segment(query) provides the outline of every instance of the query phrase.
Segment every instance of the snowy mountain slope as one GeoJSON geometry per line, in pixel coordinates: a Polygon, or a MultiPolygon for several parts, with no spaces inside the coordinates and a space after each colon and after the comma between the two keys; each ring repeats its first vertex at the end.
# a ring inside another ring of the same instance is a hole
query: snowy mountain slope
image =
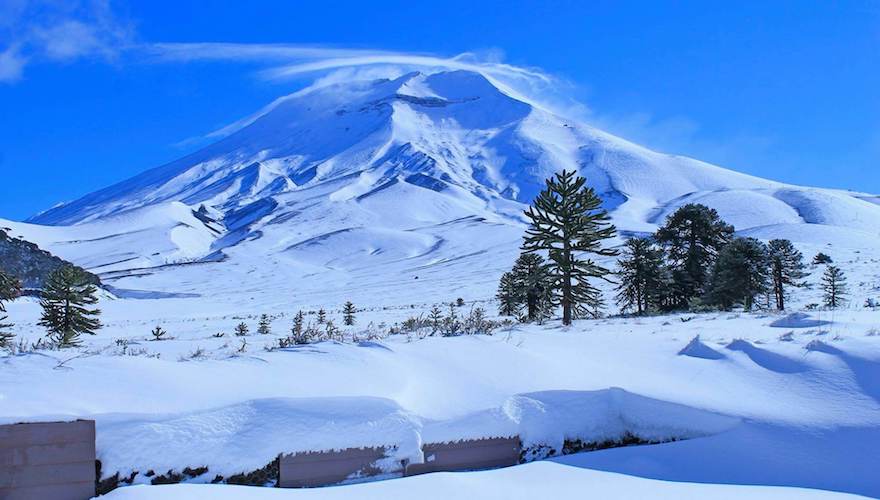
{"type": "MultiPolygon", "coordinates": [[[[280,100],[259,117],[222,140],[184,158],[33,217],[28,224],[6,222],[27,238],[128,288],[216,294],[241,289],[272,290],[296,280],[303,289],[318,293],[330,283],[347,290],[380,289],[388,282],[418,284],[420,289],[457,286],[444,277],[456,267],[491,283],[514,258],[522,228],[521,211],[556,169],[578,169],[603,196],[619,228],[625,232],[651,232],[664,217],[686,202],[698,202],[712,206],[744,233],[774,238],[776,227],[797,242],[860,248],[880,245],[880,206],[871,195],[791,186],[746,175],[687,158],[657,153],[508,96],[476,72],[454,71],[430,74],[411,73],[393,80],[357,81],[304,90],[280,100]],[[221,224],[198,225],[186,214],[202,208],[221,224]],[[157,265],[196,261],[202,266],[169,269],[157,265]],[[204,273],[205,267],[222,273],[204,273]]],[[[481,286],[478,293],[485,297],[492,287],[481,286]]]]}
{"type": "Polygon", "coordinates": [[[212,243],[225,233],[223,226],[212,219],[210,215],[200,213],[179,202],[168,202],[149,206],[106,217],[99,221],[83,223],[71,228],[20,223],[0,219],[0,226],[10,228],[10,235],[33,241],[39,241],[44,248],[95,272],[100,273],[135,267],[150,267],[190,261],[203,256],[210,250],[212,243]]]}

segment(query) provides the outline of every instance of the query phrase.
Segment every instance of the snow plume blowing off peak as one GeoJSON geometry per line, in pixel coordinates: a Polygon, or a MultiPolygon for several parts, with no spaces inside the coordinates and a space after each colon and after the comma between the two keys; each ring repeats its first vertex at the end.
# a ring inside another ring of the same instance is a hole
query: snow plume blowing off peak
{"type": "MultiPolygon", "coordinates": [[[[560,169],[577,170],[602,197],[616,224],[625,234],[652,232],[671,212],[685,203],[700,203],[713,207],[741,233],[759,238],[781,237],[812,243],[844,242],[853,248],[880,244],[875,224],[880,217],[880,207],[866,194],[792,186],[743,174],[685,157],[658,153],[602,131],[521,96],[498,75],[516,71],[499,66],[491,70],[461,62],[404,72],[398,65],[384,78],[375,78],[383,68],[342,69],[293,94],[280,98],[254,115],[212,135],[217,141],[187,156],[38,215],[17,227],[20,233],[76,262],[80,241],[62,231],[36,230],[34,224],[56,226],[87,225],[97,239],[102,226],[116,239],[120,216],[148,226],[151,212],[181,214],[160,224],[175,234],[165,246],[172,254],[126,255],[127,262],[164,264],[196,261],[218,265],[259,255],[296,275],[341,272],[349,283],[360,282],[350,274],[358,269],[410,275],[418,268],[422,283],[427,272],[461,266],[482,270],[489,284],[515,256],[522,230],[522,211],[544,185],[544,180],[560,169]],[[151,207],[186,206],[194,215],[151,207]]],[[[197,277],[174,291],[200,293],[197,277]]],[[[118,249],[108,248],[105,257],[90,262],[118,262],[118,249]]],[[[293,74],[310,70],[297,65],[274,72],[293,74]]],[[[280,271],[263,279],[289,279],[280,271]]],[[[167,281],[157,280],[155,288],[168,288],[167,281]]],[[[93,244],[88,255],[101,253],[93,244]]]]}

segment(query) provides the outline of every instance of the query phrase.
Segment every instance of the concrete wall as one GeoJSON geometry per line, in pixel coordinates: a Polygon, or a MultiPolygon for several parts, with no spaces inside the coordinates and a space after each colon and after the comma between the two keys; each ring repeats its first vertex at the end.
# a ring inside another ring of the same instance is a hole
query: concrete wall
{"type": "Polygon", "coordinates": [[[0,500],[16,500],[23,499],[84,500],[92,498],[95,493],[95,421],[80,420],[72,422],[30,423],[0,425],[0,500]]]}
{"type": "Polygon", "coordinates": [[[475,470],[505,467],[515,465],[519,462],[521,445],[518,436],[508,438],[494,438],[474,440],[466,440],[450,443],[434,443],[424,444],[422,448],[425,461],[420,464],[408,464],[404,474],[408,476],[430,472],[475,470]]]}
{"type": "Polygon", "coordinates": [[[339,483],[356,474],[368,477],[380,473],[372,464],[378,460],[384,458],[386,453],[385,448],[352,448],[338,451],[312,452],[282,455],[279,458],[279,487],[313,487],[324,486],[339,483]]]}

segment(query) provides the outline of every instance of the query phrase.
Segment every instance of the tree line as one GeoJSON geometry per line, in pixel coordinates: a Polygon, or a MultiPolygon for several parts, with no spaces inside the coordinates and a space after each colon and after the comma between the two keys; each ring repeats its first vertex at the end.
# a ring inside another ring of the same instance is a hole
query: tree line
{"type": "MultiPolygon", "coordinates": [[[[591,280],[602,280],[616,284],[616,302],[623,312],[638,314],[707,308],[728,310],[738,305],[750,311],[762,297],[765,306],[784,310],[791,289],[805,286],[806,266],[802,255],[788,239],[775,239],[765,243],[751,237],[736,237],[734,227],[721,219],[716,210],[700,204],[686,204],[667,217],[653,235],[627,238],[621,252],[606,243],[617,234],[596,192],[586,185],[586,179],[565,170],[546,180],[546,185],[524,214],[529,222],[519,256],[510,271],[501,276],[496,295],[501,315],[518,317],[524,321],[543,321],[561,307],[563,324],[570,324],[572,319],[599,316],[604,305],[602,294],[591,280]],[[594,261],[593,256],[618,256],[617,271],[613,272],[594,261]]],[[[822,280],[825,306],[838,307],[846,294],[846,279],[839,267],[831,265],[831,257],[820,253],[814,260],[814,264],[828,264],[822,280]]]]}

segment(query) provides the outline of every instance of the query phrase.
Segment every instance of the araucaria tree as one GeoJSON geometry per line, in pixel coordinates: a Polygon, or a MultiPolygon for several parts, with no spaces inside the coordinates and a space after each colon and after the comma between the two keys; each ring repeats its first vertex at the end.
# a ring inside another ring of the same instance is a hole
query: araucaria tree
{"type": "Polygon", "coordinates": [[[505,272],[501,277],[496,294],[496,298],[499,304],[499,314],[503,316],[517,316],[521,305],[520,299],[512,272],[505,272]]]}
{"type": "Polygon", "coordinates": [[[236,336],[247,336],[249,332],[249,328],[248,326],[245,322],[241,322],[235,327],[234,331],[236,336]]]}
{"type": "Polygon", "coordinates": [[[344,325],[349,326],[353,326],[355,323],[355,319],[356,307],[351,301],[347,301],[344,305],[343,310],[343,321],[344,325]]]}
{"type": "Polygon", "coordinates": [[[165,336],[167,332],[158,325],[151,331],[151,335],[153,336],[153,341],[158,341],[165,340],[165,336]]]}
{"type": "Polygon", "coordinates": [[[602,202],[593,189],[586,186],[586,179],[564,170],[547,180],[545,189],[541,191],[525,214],[531,223],[524,237],[523,250],[528,253],[547,252],[549,259],[548,267],[553,276],[554,304],[561,305],[563,312],[563,324],[569,325],[574,317],[596,316],[602,305],[601,292],[589,282],[592,277],[608,280],[609,270],[583,255],[615,256],[618,251],[603,247],[604,241],[615,236],[617,230],[611,223],[607,211],[601,208],[602,202]]]}
{"type": "Polygon", "coordinates": [[[14,336],[9,330],[14,324],[6,323],[8,317],[6,314],[5,302],[13,300],[20,295],[21,289],[21,285],[18,279],[0,270],[0,348],[8,347],[14,336]]]}
{"type": "Polygon", "coordinates": [[[847,294],[846,277],[839,267],[832,265],[828,265],[823,275],[822,282],[822,287],[824,294],[824,302],[827,307],[835,308],[841,305],[843,299],[847,294]]]}
{"type": "Polygon", "coordinates": [[[820,252],[814,256],[812,263],[817,265],[822,264],[829,264],[833,262],[833,259],[828,255],[824,253],[820,252]]]}
{"type": "Polygon", "coordinates": [[[768,250],[771,273],[772,287],[777,309],[785,310],[786,287],[800,287],[805,285],[800,281],[807,275],[804,271],[805,267],[802,254],[793,245],[788,239],[773,239],[768,244],[768,250]]]}
{"type": "Polygon", "coordinates": [[[262,335],[266,335],[271,333],[271,321],[268,315],[264,313],[260,317],[257,332],[262,335]]]}
{"type": "Polygon", "coordinates": [[[533,253],[523,253],[518,258],[511,271],[517,296],[520,304],[526,307],[526,319],[530,321],[540,321],[550,316],[553,309],[553,277],[548,265],[540,255],[533,253]]]}
{"type": "Polygon", "coordinates": [[[40,301],[43,312],[39,324],[48,330],[47,336],[59,347],[72,347],[80,345],[80,335],[85,334],[94,335],[96,330],[102,327],[98,318],[100,309],[88,307],[97,303],[97,287],[89,282],[89,277],[82,269],[72,266],[63,266],[50,274],[45,282],[40,301]]]}
{"type": "Polygon", "coordinates": [[[708,288],[707,301],[724,309],[729,309],[735,305],[742,305],[747,311],[752,309],[756,297],[767,292],[769,288],[769,259],[766,245],[755,238],[736,238],[722,249],[715,263],[708,288]]]}
{"type": "Polygon", "coordinates": [[[722,248],[729,242],[733,235],[735,229],[721,219],[716,210],[700,204],[688,204],[681,207],[667,218],[663,226],[656,231],[655,240],[666,249],[672,282],[669,296],[664,301],[667,308],[685,308],[689,306],[690,301],[704,294],[714,262],[722,248]]]}
{"type": "Polygon", "coordinates": [[[618,270],[619,281],[618,292],[616,297],[618,305],[625,311],[633,311],[638,315],[651,311],[659,309],[666,285],[666,273],[663,250],[655,246],[649,238],[631,238],[626,241],[623,257],[618,261],[619,271],[618,270]]]}

